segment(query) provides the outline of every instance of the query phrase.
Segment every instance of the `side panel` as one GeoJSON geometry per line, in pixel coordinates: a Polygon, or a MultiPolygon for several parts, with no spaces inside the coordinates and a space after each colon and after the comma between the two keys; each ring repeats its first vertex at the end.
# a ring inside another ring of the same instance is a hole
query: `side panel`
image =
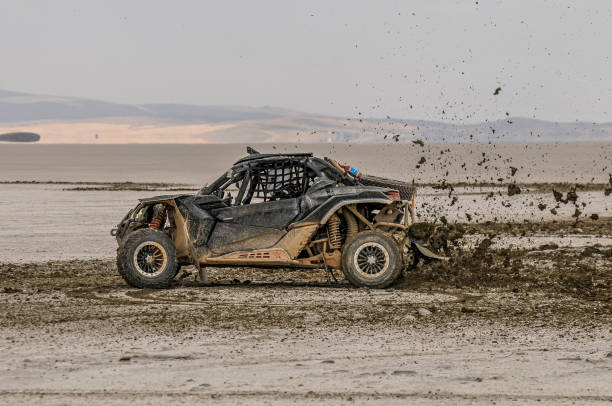
{"type": "Polygon", "coordinates": [[[280,229],[284,228],[297,216],[299,211],[297,198],[286,199],[269,202],[256,203],[246,205],[222,208],[211,210],[211,213],[220,221],[235,224],[259,227],[280,229]]]}
{"type": "Polygon", "coordinates": [[[218,255],[239,250],[248,250],[268,248],[277,243],[286,233],[286,227],[297,216],[299,211],[297,199],[287,199],[271,202],[257,203],[248,205],[222,208],[210,210],[217,222],[209,239],[209,245],[213,253],[218,255]]]}
{"type": "Polygon", "coordinates": [[[286,232],[278,229],[241,225],[233,223],[221,222],[217,222],[209,240],[209,245],[211,252],[217,255],[237,251],[267,248],[272,246],[280,240],[284,236],[286,232]]]}
{"type": "Polygon", "coordinates": [[[214,257],[204,257],[200,258],[201,263],[208,264],[228,264],[262,266],[275,266],[292,265],[296,266],[302,264],[296,258],[319,228],[319,223],[301,223],[287,231],[287,234],[271,247],[267,248],[250,250],[234,251],[227,254],[214,257]]]}
{"type": "Polygon", "coordinates": [[[210,251],[207,243],[216,222],[215,218],[206,210],[197,205],[197,197],[187,197],[189,198],[177,199],[177,206],[184,220],[186,229],[188,233],[192,248],[195,251],[193,255],[197,258],[205,254],[210,251]]]}
{"type": "Polygon", "coordinates": [[[316,232],[319,227],[319,223],[300,223],[295,227],[291,228],[287,234],[273,247],[277,248],[281,248],[286,251],[291,259],[295,259],[300,253],[316,232]]]}

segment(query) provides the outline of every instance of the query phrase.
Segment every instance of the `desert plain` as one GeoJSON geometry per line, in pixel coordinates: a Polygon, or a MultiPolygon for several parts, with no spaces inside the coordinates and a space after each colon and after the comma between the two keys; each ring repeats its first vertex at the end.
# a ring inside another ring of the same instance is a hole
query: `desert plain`
{"type": "Polygon", "coordinates": [[[418,188],[417,217],[447,239],[431,241],[451,257],[449,263],[421,263],[405,272],[399,284],[386,290],[354,289],[337,273],[339,283],[329,283],[323,271],[278,269],[210,268],[205,283],[187,268],[171,289],[155,291],[129,288],[117,273],[114,257],[117,244],[108,232],[140,198],[169,193],[194,193],[244,154],[244,145],[0,145],[0,354],[0,404],[106,404],[362,404],[609,404],[612,400],[612,193],[612,143],[393,144],[369,145],[331,144],[296,145],[270,144],[255,146],[265,152],[312,152],[348,163],[370,174],[413,181],[418,188]]]}

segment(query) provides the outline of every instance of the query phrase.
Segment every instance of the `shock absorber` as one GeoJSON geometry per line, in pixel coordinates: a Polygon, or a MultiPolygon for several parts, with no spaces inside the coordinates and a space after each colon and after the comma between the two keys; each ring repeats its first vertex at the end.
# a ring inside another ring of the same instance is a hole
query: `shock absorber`
{"type": "Polygon", "coordinates": [[[346,241],[348,241],[352,236],[358,232],[358,226],[357,221],[353,214],[348,210],[343,208],[342,213],[343,214],[346,224],[346,241]]]}
{"type": "Polygon", "coordinates": [[[159,205],[162,206],[158,209],[157,213],[149,225],[150,230],[151,229],[160,230],[163,225],[165,225],[166,215],[166,210],[165,205],[159,205]]]}
{"type": "Polygon", "coordinates": [[[327,224],[328,228],[329,246],[333,249],[340,249],[342,245],[342,236],[340,232],[340,218],[334,213],[329,219],[327,224]]]}

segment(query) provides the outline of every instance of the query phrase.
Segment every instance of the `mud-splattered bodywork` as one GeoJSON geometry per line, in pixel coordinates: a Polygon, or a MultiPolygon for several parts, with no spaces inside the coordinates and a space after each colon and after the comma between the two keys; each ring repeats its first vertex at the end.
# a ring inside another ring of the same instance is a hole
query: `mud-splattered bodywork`
{"type": "Polygon", "coordinates": [[[211,265],[290,266],[307,267],[328,266],[338,268],[343,245],[359,230],[376,229],[394,234],[399,244],[406,244],[407,229],[414,216],[414,190],[404,185],[400,191],[390,187],[368,186],[358,177],[352,176],[333,160],[321,159],[308,154],[284,155],[270,155],[254,153],[240,160],[226,173],[194,195],[173,195],[142,199],[138,205],[127,214],[114,232],[119,244],[133,231],[161,222],[159,228],[170,236],[175,244],[178,264],[211,265]]]}

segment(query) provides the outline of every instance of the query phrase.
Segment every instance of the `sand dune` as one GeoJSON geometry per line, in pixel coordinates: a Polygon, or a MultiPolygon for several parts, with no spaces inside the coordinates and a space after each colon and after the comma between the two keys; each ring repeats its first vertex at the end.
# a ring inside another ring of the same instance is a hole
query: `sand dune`
{"type": "Polygon", "coordinates": [[[69,122],[45,122],[14,126],[0,128],[0,133],[19,132],[33,132],[41,135],[40,144],[119,144],[142,143],[154,144],[161,143],[178,143],[182,144],[214,142],[214,137],[209,136],[212,132],[231,128],[235,125],[230,123],[220,124],[165,124],[155,123],[145,119],[122,119],[113,121],[107,120],[69,122]]]}
{"type": "Polygon", "coordinates": [[[191,144],[228,143],[277,143],[281,142],[302,143],[378,143],[391,142],[407,143],[421,139],[428,143],[435,142],[558,142],[591,141],[608,142],[612,140],[612,123],[568,122],[551,122],[532,118],[508,117],[477,123],[466,123],[451,121],[430,121],[404,117],[369,117],[359,111],[352,118],[292,111],[274,107],[206,106],[175,104],[154,104],[126,105],[94,100],[25,94],[0,90],[0,133],[22,131],[39,133],[44,144],[73,143],[86,144],[165,143],[191,144]]]}

